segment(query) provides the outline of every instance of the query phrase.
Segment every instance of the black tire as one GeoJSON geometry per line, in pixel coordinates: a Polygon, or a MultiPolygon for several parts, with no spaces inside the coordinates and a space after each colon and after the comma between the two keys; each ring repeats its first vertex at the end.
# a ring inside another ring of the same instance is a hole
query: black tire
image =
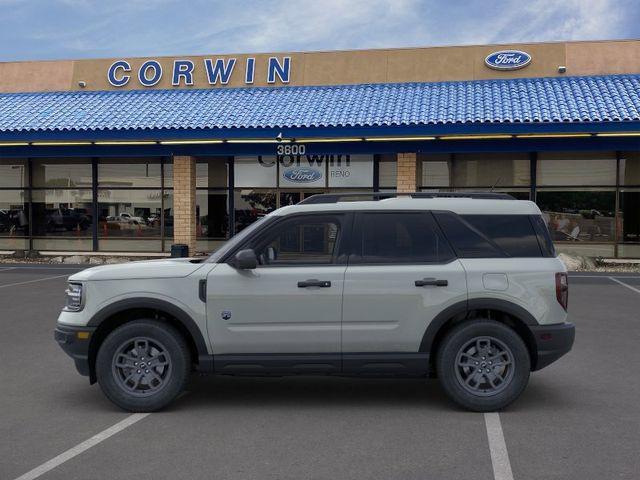
{"type": "Polygon", "coordinates": [[[117,328],[108,335],[99,348],[96,361],[96,374],[99,385],[107,398],[122,409],[132,412],[152,412],[163,408],[169,404],[184,390],[190,374],[191,364],[189,349],[184,338],[175,328],[160,321],[144,319],[139,319],[125,324],[117,328]],[[156,366],[144,364],[152,360],[156,366]],[[149,352],[146,359],[144,351],[149,352]],[[137,359],[136,366],[131,365],[137,359]],[[130,376],[134,378],[125,382],[130,376]],[[143,348],[145,340],[147,347],[143,348]]]}
{"type": "Polygon", "coordinates": [[[511,328],[496,321],[484,319],[474,319],[460,324],[447,333],[438,350],[436,360],[436,367],[439,380],[446,394],[456,403],[462,407],[471,411],[484,412],[501,410],[517,399],[528,383],[531,362],[527,347],[519,335],[511,328]],[[489,359],[493,359],[492,365],[488,365],[489,359]]]}

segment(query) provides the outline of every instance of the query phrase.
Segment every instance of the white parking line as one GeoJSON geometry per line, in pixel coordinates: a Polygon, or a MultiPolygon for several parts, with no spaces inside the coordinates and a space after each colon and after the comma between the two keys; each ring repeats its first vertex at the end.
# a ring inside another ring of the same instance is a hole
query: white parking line
{"type": "Polygon", "coordinates": [[[0,268],[0,272],[5,271],[16,269],[18,267],[10,267],[6,268],[0,268]]]}
{"type": "Polygon", "coordinates": [[[5,268],[8,270],[14,269],[25,270],[77,270],[81,269],[90,268],[87,266],[71,266],[67,267],[59,266],[53,267],[46,265],[38,266],[37,264],[33,266],[15,266],[5,268]]]}
{"type": "Polygon", "coordinates": [[[640,293],[640,289],[638,289],[627,284],[611,276],[608,277],[608,278],[613,281],[637,293],[640,293]]]}
{"type": "Polygon", "coordinates": [[[0,285],[0,289],[9,287],[14,286],[22,285],[32,283],[48,280],[64,277],[69,277],[68,273],[63,275],[51,276],[44,278],[36,279],[27,281],[19,282],[8,284],[0,285]]]}
{"type": "Polygon", "coordinates": [[[14,480],[33,480],[37,478],[80,454],[134,424],[147,417],[151,413],[137,413],[129,416],[123,420],[97,434],[85,441],[68,450],[17,478],[14,480]]]}
{"type": "Polygon", "coordinates": [[[513,476],[505,440],[500,420],[499,413],[485,413],[484,416],[494,476],[494,480],[513,480],[513,476]]]}

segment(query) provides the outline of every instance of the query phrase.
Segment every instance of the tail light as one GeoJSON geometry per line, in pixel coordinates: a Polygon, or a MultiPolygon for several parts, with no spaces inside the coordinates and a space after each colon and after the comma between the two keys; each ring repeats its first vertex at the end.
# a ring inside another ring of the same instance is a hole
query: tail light
{"type": "Polygon", "coordinates": [[[557,300],[566,312],[568,305],[568,276],[566,272],[559,272],[555,274],[556,294],[557,300]]]}

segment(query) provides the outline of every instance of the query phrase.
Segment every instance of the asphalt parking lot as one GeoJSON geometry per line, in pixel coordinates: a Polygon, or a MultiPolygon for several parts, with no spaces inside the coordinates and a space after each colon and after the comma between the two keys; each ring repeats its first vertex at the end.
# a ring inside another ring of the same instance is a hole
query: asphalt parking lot
{"type": "Polygon", "coordinates": [[[499,416],[465,412],[455,407],[445,398],[436,381],[408,380],[370,380],[331,378],[286,378],[260,379],[193,376],[189,391],[168,410],[148,415],[133,415],[120,411],[105,399],[97,385],[89,386],[87,379],[77,374],[71,361],[53,341],[52,331],[62,303],[66,277],[78,269],[64,266],[0,265],[0,439],[0,479],[177,479],[463,479],[636,479],[640,470],[640,381],[637,374],[640,363],[640,275],[575,274],[570,277],[570,316],[577,326],[576,344],[571,354],[533,376],[522,398],[499,416]]]}

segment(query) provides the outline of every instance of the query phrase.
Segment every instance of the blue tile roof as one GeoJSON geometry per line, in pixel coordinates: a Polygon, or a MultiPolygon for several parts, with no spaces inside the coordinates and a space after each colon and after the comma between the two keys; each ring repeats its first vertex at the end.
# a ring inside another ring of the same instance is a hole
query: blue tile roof
{"type": "Polygon", "coordinates": [[[541,78],[431,83],[374,84],[333,86],[151,90],[145,91],[91,91],[0,94],[0,132],[112,131],[161,129],[238,129],[321,127],[360,127],[468,124],[485,124],[640,121],[640,75],[614,75],[606,76],[541,78]]]}

